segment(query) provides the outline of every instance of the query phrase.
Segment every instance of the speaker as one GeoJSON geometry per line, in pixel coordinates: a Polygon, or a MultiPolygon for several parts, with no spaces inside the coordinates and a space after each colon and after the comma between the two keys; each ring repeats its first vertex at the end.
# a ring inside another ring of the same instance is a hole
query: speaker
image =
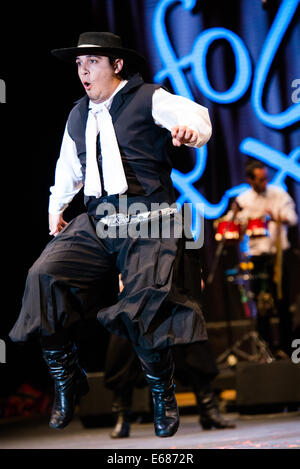
{"type": "MultiPolygon", "coordinates": [[[[105,387],[104,382],[104,372],[95,372],[93,373],[87,373],[88,384],[90,389],[88,393],[80,399],[80,404],[78,414],[82,422],[86,427],[101,426],[109,425],[113,423],[112,409],[113,397],[113,392],[105,387]]],[[[133,402],[131,410],[132,413],[141,415],[150,413],[151,410],[149,389],[148,386],[141,389],[135,388],[133,395],[133,402]]]]}
{"type": "Polygon", "coordinates": [[[250,406],[261,406],[282,404],[285,406],[289,404],[300,404],[300,365],[295,364],[288,360],[280,360],[268,363],[241,362],[237,364],[236,375],[236,402],[237,406],[240,411],[250,406]]]}

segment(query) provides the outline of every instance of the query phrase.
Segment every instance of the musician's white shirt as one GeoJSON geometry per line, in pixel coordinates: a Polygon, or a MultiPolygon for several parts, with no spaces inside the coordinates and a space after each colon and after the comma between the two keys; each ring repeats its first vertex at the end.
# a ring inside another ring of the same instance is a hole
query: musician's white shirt
{"type": "MultiPolygon", "coordinates": [[[[244,222],[250,218],[257,218],[264,217],[270,211],[276,219],[280,217],[288,220],[288,224],[281,224],[281,245],[283,250],[290,247],[287,234],[288,226],[292,226],[297,224],[298,218],[295,210],[295,206],[294,202],[288,193],[281,188],[268,184],[264,192],[259,194],[252,188],[246,191],[236,198],[239,205],[242,209],[238,214],[237,218],[244,222]]],[[[260,255],[264,253],[276,253],[276,242],[278,227],[276,222],[270,220],[268,226],[269,236],[256,237],[249,239],[249,255],[260,255]]]]}

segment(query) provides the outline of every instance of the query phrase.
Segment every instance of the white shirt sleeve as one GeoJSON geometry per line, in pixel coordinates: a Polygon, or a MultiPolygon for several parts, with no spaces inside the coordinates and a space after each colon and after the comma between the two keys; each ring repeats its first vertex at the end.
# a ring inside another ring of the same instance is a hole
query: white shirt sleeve
{"type": "Polygon", "coordinates": [[[293,226],[297,224],[298,220],[298,218],[297,214],[295,210],[295,204],[291,196],[286,192],[282,191],[280,195],[279,200],[276,216],[280,216],[286,219],[288,223],[289,226],[293,226]]]}
{"type": "Polygon", "coordinates": [[[198,139],[193,145],[189,144],[186,146],[191,146],[199,148],[208,142],[211,136],[212,130],[211,122],[207,108],[184,97],[172,94],[162,88],[158,88],[153,94],[152,107],[152,115],[156,124],[165,128],[171,131],[172,127],[179,125],[186,126],[198,133],[198,139]]]}
{"type": "Polygon", "coordinates": [[[83,185],[83,178],[81,166],[77,153],[75,143],[69,135],[66,124],[59,157],[56,165],[55,176],[55,184],[50,188],[49,213],[54,214],[58,214],[63,212],[74,197],[79,191],[83,185]]]}

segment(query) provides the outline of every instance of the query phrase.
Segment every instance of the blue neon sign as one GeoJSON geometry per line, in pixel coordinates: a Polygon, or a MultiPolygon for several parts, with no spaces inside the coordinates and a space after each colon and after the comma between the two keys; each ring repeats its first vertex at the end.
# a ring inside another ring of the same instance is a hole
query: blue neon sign
{"type": "MultiPolygon", "coordinates": [[[[245,94],[251,84],[252,72],[252,66],[248,51],[242,39],[232,31],[224,28],[210,28],[200,33],[195,42],[191,53],[181,58],[177,57],[170,41],[166,26],[166,19],[169,9],[179,3],[185,10],[190,11],[194,8],[197,0],[160,0],[156,8],[153,19],[153,37],[161,60],[164,66],[153,78],[157,83],[168,78],[175,92],[190,99],[194,99],[183,70],[190,68],[195,82],[201,93],[213,102],[224,104],[236,102],[245,94]],[[234,81],[228,90],[220,92],[213,89],[207,75],[206,59],[209,48],[213,42],[220,39],[225,40],[230,44],[235,59],[236,73],[234,81]]],[[[282,129],[300,121],[300,103],[293,104],[290,108],[278,114],[269,114],[263,107],[262,101],[264,90],[271,65],[281,42],[299,4],[299,0],[283,0],[272,26],[267,36],[253,75],[251,103],[257,117],[263,124],[275,129],[282,129]]],[[[177,170],[173,170],[172,175],[173,182],[180,195],[178,201],[179,205],[189,201],[193,206],[204,207],[199,215],[212,219],[220,217],[227,208],[229,199],[238,195],[249,187],[246,183],[236,186],[226,191],[218,204],[210,204],[193,185],[195,181],[199,180],[205,170],[207,158],[207,149],[206,146],[195,150],[196,157],[194,169],[185,175],[177,170]]],[[[285,176],[291,176],[295,181],[300,182],[300,167],[297,161],[300,156],[300,147],[295,148],[288,156],[253,138],[245,138],[240,144],[239,148],[241,152],[260,160],[272,167],[277,171],[271,183],[285,188],[285,176]]],[[[193,222],[192,230],[195,237],[199,235],[199,224],[196,217],[193,222]]]]}
{"type": "Polygon", "coordinates": [[[266,112],[263,108],[262,101],[264,88],[270,68],[280,44],[289,25],[294,15],[300,0],[284,0],[281,5],[264,44],[254,75],[251,100],[254,109],[258,118],[266,125],[276,129],[283,129],[299,121],[300,119],[300,104],[294,104],[286,110],[280,113],[273,115],[266,112]]]}

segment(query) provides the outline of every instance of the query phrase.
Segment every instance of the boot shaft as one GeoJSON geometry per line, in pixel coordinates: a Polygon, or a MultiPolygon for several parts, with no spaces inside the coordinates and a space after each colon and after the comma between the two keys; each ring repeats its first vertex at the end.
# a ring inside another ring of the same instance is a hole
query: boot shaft
{"type": "Polygon", "coordinates": [[[173,379],[174,365],[172,354],[170,349],[166,349],[164,350],[160,350],[157,354],[158,359],[155,361],[146,360],[145,355],[139,355],[139,356],[146,380],[149,385],[152,394],[153,402],[155,432],[158,437],[169,437],[175,434],[179,425],[179,417],[178,408],[175,396],[173,379]]]}
{"type": "Polygon", "coordinates": [[[50,374],[54,382],[54,401],[51,418],[49,424],[51,428],[63,428],[71,421],[76,404],[81,396],[87,393],[89,389],[85,372],[79,365],[76,346],[73,344],[65,344],[67,345],[54,348],[43,348],[43,357],[49,369],[50,374]]]}

